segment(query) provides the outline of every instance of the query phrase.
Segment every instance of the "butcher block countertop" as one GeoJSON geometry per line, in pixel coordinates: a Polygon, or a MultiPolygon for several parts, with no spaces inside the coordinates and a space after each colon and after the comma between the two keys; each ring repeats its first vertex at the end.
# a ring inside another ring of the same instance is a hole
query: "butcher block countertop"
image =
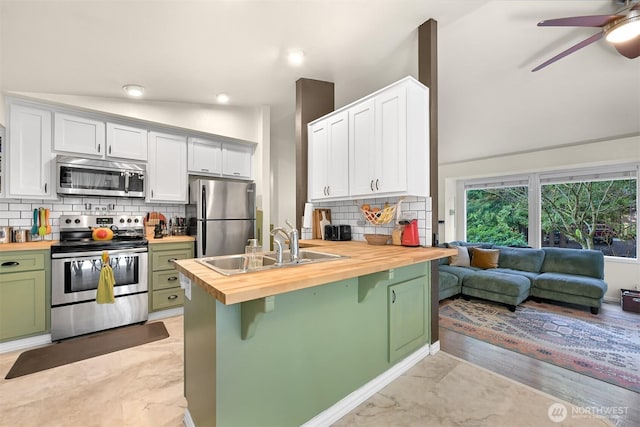
{"type": "Polygon", "coordinates": [[[437,259],[458,254],[454,249],[440,248],[411,248],[390,245],[378,246],[359,241],[337,242],[330,242],[319,240],[300,241],[301,247],[350,257],[343,259],[335,260],[300,266],[279,268],[228,276],[224,276],[192,259],[174,260],[177,269],[212,296],[227,305],[249,301],[351,278],[437,259]]]}
{"type": "Polygon", "coordinates": [[[59,242],[56,240],[39,240],[37,241],[33,241],[21,243],[14,243],[0,244],[0,252],[9,251],[17,251],[40,250],[49,250],[52,245],[59,242]]]}
{"type": "Polygon", "coordinates": [[[175,243],[188,242],[195,242],[195,236],[188,236],[165,236],[161,238],[157,239],[153,238],[147,238],[149,244],[175,243]]]}

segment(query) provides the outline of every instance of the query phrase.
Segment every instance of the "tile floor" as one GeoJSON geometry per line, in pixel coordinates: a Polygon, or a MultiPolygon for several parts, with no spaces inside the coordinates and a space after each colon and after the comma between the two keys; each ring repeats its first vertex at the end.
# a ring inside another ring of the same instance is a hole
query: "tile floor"
{"type": "MultiPolygon", "coordinates": [[[[184,426],[182,419],[186,405],[183,395],[182,364],[182,316],[162,319],[170,334],[169,338],[118,352],[10,380],[3,379],[20,352],[0,354],[0,426],[100,426],[173,427],[184,426]]],[[[428,357],[338,422],[337,426],[557,426],[548,415],[549,408],[556,400],[542,393],[444,353],[440,352],[428,357]]],[[[591,417],[572,416],[570,406],[566,405],[568,415],[562,426],[607,426],[609,422],[591,417]]]]}

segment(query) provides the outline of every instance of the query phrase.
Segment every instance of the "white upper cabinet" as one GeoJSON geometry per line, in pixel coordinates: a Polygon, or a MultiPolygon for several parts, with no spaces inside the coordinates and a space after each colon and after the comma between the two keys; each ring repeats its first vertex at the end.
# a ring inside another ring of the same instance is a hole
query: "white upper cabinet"
{"type": "Polygon", "coordinates": [[[55,120],[54,127],[55,131],[54,146],[54,151],[96,156],[104,156],[105,150],[105,122],[61,113],[55,113],[55,120]]]}
{"type": "Polygon", "coordinates": [[[308,191],[310,200],[322,198],[321,187],[317,182],[316,174],[321,174],[322,168],[319,163],[324,162],[329,171],[335,172],[331,165],[336,162],[336,156],[325,156],[313,147],[315,137],[329,139],[328,129],[318,128],[318,135],[313,135],[313,129],[321,123],[348,114],[348,195],[339,199],[354,199],[367,197],[411,195],[429,197],[429,128],[428,89],[410,76],[401,80],[319,119],[309,124],[309,155],[318,159],[309,158],[310,178],[308,191]]]}
{"type": "Polygon", "coordinates": [[[146,129],[139,128],[120,124],[107,122],[106,125],[106,156],[142,161],[146,162],[148,158],[148,151],[147,146],[148,142],[146,129]]]}
{"type": "Polygon", "coordinates": [[[310,126],[308,135],[309,143],[308,147],[309,158],[308,165],[309,197],[310,201],[327,200],[338,198],[343,198],[349,195],[349,180],[348,169],[349,147],[349,116],[345,111],[318,122],[310,126]]]}
{"type": "Polygon", "coordinates": [[[188,141],[188,171],[193,174],[212,175],[219,176],[222,172],[222,143],[220,142],[193,137],[190,137],[188,141]]]}
{"type": "Polygon", "coordinates": [[[148,174],[149,180],[147,188],[147,202],[170,202],[187,203],[187,141],[185,137],[154,132],[149,132],[148,151],[148,174]]]}
{"type": "Polygon", "coordinates": [[[51,112],[30,107],[14,104],[9,106],[10,114],[8,133],[9,137],[8,150],[8,186],[7,197],[20,197],[50,198],[55,195],[53,173],[53,158],[51,152],[52,126],[51,112]]]}
{"type": "Polygon", "coordinates": [[[222,174],[229,177],[241,179],[251,179],[252,175],[252,160],[254,147],[252,145],[236,144],[228,143],[224,142],[222,148],[222,174]]]}
{"type": "Polygon", "coordinates": [[[139,161],[147,161],[147,130],[140,128],[83,117],[69,114],[56,112],[54,122],[54,140],[53,149],[57,152],[74,155],[81,155],[99,158],[110,158],[129,159],[139,161]]]}

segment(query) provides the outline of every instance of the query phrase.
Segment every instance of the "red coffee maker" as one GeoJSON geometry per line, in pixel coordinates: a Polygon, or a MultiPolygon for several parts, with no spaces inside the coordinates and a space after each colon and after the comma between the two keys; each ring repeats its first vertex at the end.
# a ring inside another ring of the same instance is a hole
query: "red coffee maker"
{"type": "Polygon", "coordinates": [[[400,223],[405,225],[402,237],[402,245],[409,247],[416,247],[420,246],[420,241],[418,229],[418,223],[416,219],[413,219],[409,221],[401,221],[400,223]]]}

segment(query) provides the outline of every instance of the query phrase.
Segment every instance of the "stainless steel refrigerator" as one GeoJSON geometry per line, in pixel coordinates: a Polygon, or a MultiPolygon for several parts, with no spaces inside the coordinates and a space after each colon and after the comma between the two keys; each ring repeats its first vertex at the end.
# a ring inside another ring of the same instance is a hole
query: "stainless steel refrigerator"
{"type": "Polygon", "coordinates": [[[248,239],[253,238],[255,234],[255,183],[247,182],[193,178],[190,181],[190,202],[186,210],[189,226],[189,234],[196,236],[196,257],[214,256],[243,253],[248,239]]]}

